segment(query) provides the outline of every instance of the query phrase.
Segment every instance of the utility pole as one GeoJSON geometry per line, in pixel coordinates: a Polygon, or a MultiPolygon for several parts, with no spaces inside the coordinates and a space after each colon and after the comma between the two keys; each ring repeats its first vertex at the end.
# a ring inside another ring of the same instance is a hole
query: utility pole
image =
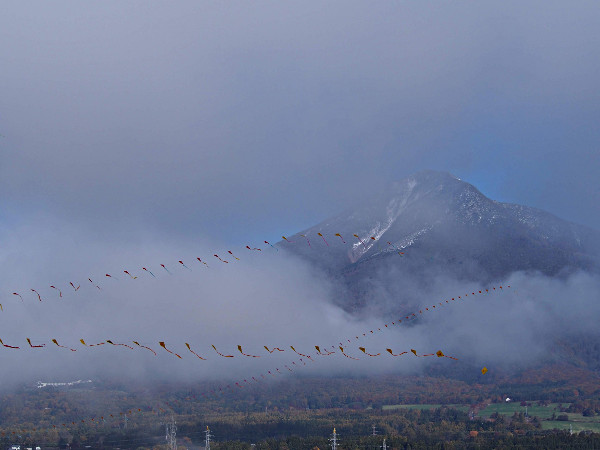
{"type": "Polygon", "coordinates": [[[205,450],[210,450],[210,439],[212,436],[210,433],[209,427],[207,425],[205,433],[205,450]]]}
{"type": "Polygon", "coordinates": [[[332,436],[329,440],[331,443],[331,449],[333,450],[337,450],[337,435],[336,430],[334,427],[332,436]]]}
{"type": "Polygon", "coordinates": [[[170,450],[177,450],[176,431],[176,423],[174,419],[174,416],[172,414],[171,418],[171,422],[166,424],[166,439],[168,443],[168,446],[170,450]]]}

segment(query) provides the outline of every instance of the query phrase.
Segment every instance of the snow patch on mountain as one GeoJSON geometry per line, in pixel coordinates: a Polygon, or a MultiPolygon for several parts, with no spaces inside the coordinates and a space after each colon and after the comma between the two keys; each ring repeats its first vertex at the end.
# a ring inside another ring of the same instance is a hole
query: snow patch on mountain
{"type": "Polygon", "coordinates": [[[358,237],[361,242],[353,243],[349,253],[349,258],[352,263],[356,262],[362,256],[368,252],[384,234],[395,222],[405,209],[409,199],[417,183],[414,179],[407,180],[406,190],[401,198],[396,197],[391,199],[386,206],[386,218],[383,223],[378,221],[367,233],[366,238],[358,237]],[[375,236],[375,240],[370,238],[375,236]]]}
{"type": "MultiPolygon", "coordinates": [[[[398,242],[392,243],[397,249],[402,250],[414,245],[416,241],[428,232],[432,230],[434,226],[429,226],[424,228],[410,234],[406,237],[398,242]]],[[[390,251],[389,249],[385,252],[390,251]]]]}

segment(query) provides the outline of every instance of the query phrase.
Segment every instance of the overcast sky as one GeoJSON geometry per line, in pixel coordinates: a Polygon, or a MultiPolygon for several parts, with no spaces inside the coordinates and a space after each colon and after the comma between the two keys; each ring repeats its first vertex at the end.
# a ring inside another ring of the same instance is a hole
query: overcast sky
{"type": "MultiPolygon", "coordinates": [[[[241,244],[274,240],[311,226],[393,181],[424,169],[444,170],[474,184],[490,198],[542,208],[566,219],[598,228],[600,216],[600,6],[595,2],[344,2],[74,1],[5,1],[0,4],[0,281],[4,304],[1,339],[21,344],[28,353],[13,353],[10,359],[33,379],[49,367],[65,371],[82,366],[67,350],[58,364],[50,337],[75,346],[81,337],[176,342],[199,342],[211,353],[207,336],[235,351],[235,344],[248,343],[254,349],[285,336],[286,344],[308,345],[309,337],[326,343],[371,326],[371,322],[356,323],[330,304],[332,286],[299,262],[270,259],[255,264],[247,255],[231,271],[205,276],[195,256],[222,253],[241,244]],[[25,342],[26,336],[47,344],[42,365],[25,342]],[[156,280],[140,271],[143,264],[162,270],[156,280]],[[179,258],[194,263],[192,275],[176,263],[179,258]],[[160,261],[180,271],[172,277],[158,267],[160,261]],[[104,274],[108,271],[122,275],[113,288],[104,274]],[[141,277],[134,282],[122,274],[125,267],[141,277]],[[61,282],[64,298],[48,286],[61,282]],[[86,284],[75,294],[68,281],[86,284]],[[104,288],[102,294],[86,280],[90,277],[104,288]],[[44,300],[40,303],[31,288],[37,288],[44,300]],[[11,292],[16,291],[25,297],[23,304],[11,292]]],[[[469,341],[479,345],[465,350],[463,335],[431,335],[424,326],[397,336],[427,352],[442,347],[490,362],[489,353],[505,361],[528,339],[529,327],[517,326],[503,354],[473,338],[493,326],[470,318],[469,341]]],[[[532,286],[506,308],[517,325],[539,317],[537,310],[523,315],[521,304],[542,289],[532,286]]],[[[578,275],[582,306],[567,311],[582,311],[597,292],[598,280],[578,275]]],[[[544,280],[545,299],[569,298],[553,280],[544,280]]],[[[120,361],[108,367],[90,349],[90,370],[121,370],[120,361]]],[[[445,285],[431,290],[431,296],[452,296],[464,288],[445,285]]],[[[465,316],[459,309],[445,327],[456,327],[465,316]]],[[[137,373],[161,364],[140,362],[130,372],[137,373]]],[[[554,323],[567,314],[562,309],[543,324],[554,323]]],[[[476,317],[489,317],[489,310],[471,312],[476,317]]],[[[523,285],[542,281],[519,279],[523,285]]]]}
{"type": "Polygon", "coordinates": [[[484,2],[204,2],[180,0],[176,2],[120,1],[2,2],[0,13],[0,220],[5,232],[47,217],[77,225],[96,237],[132,239],[142,231],[189,240],[202,235],[237,244],[255,238],[274,239],[315,224],[371,190],[425,168],[446,170],[475,185],[491,198],[534,206],[597,229],[600,216],[600,148],[600,8],[597,2],[484,2]]]}

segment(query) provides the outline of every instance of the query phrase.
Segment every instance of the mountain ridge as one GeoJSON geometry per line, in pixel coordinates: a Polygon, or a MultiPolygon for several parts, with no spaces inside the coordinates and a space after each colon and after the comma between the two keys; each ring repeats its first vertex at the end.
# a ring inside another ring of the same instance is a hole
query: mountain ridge
{"type": "Polygon", "coordinates": [[[579,270],[598,272],[598,250],[600,246],[600,232],[585,226],[569,222],[543,210],[518,204],[498,202],[485,196],[474,186],[446,172],[425,170],[390,184],[385,192],[372,196],[367,204],[358,204],[284,240],[276,245],[306,260],[341,282],[353,299],[354,306],[362,306],[376,282],[393,283],[393,274],[426,283],[427,279],[440,274],[457,280],[490,283],[499,281],[518,271],[539,272],[548,276],[560,276],[579,270]],[[342,240],[351,244],[350,249],[342,240]]]}

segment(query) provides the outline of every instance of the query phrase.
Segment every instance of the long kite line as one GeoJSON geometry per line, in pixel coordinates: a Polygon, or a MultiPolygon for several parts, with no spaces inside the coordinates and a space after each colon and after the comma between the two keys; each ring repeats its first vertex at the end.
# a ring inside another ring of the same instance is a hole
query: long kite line
{"type": "MultiPolygon", "coordinates": [[[[199,393],[198,395],[204,397],[223,395],[228,390],[233,391],[237,388],[241,388],[254,382],[259,383],[277,375],[282,375],[288,373],[277,368],[254,376],[213,389],[199,393]]],[[[105,422],[109,417],[113,419],[123,415],[148,412],[148,413],[157,414],[168,412],[157,404],[153,406],[142,408],[133,408],[124,413],[112,414],[108,414],[106,416],[98,416],[86,419],[80,419],[76,422],[74,421],[62,423],[62,428],[68,428],[72,425],[83,423],[89,425],[99,425],[105,422]]],[[[457,300],[463,300],[470,295],[467,293],[463,296],[458,296],[432,306],[419,310],[419,314],[424,314],[424,312],[432,312],[436,306],[443,306],[457,300]]],[[[304,358],[300,358],[282,366],[288,371],[292,372],[306,365],[304,358]]],[[[441,350],[433,354],[428,354],[418,355],[417,350],[411,349],[411,353],[418,357],[437,356],[438,358],[445,357],[456,360],[456,358],[445,355],[441,350]]],[[[353,337],[357,340],[364,336],[384,331],[389,328],[389,324],[384,324],[383,328],[379,328],[375,331],[371,330],[367,333],[363,333],[353,337]]],[[[401,321],[407,322],[417,317],[417,313],[410,313],[405,317],[392,322],[391,325],[400,325],[401,321]]],[[[326,356],[335,353],[315,345],[316,355],[326,356]]],[[[471,292],[472,297],[479,294],[486,294],[496,291],[496,287],[492,287],[491,290],[487,289],[478,290],[477,292],[471,292]]],[[[393,356],[400,356],[409,352],[402,352],[398,354],[394,354],[391,348],[385,350],[393,356]]],[[[277,347],[270,350],[266,345],[265,348],[270,354],[276,351],[285,351],[277,347]]],[[[368,356],[376,356],[367,352],[366,347],[359,347],[359,350],[368,356]]],[[[173,402],[164,402],[172,411],[175,403],[182,403],[178,401],[173,402]]],[[[81,343],[87,346],[102,345],[106,343],[104,342],[97,344],[86,344],[82,338],[81,343]]],[[[200,359],[205,359],[196,354],[190,347],[189,343],[186,343],[187,348],[200,359]]],[[[185,400],[198,399],[194,393],[191,397],[187,397],[185,400]]],[[[481,371],[483,375],[488,371],[485,367],[481,371]]],[[[60,428],[60,425],[52,425],[53,429],[60,428]]],[[[503,290],[503,286],[499,286],[498,291],[503,290]]],[[[310,358],[309,361],[313,362],[317,359],[310,358]]],[[[141,346],[137,341],[133,341],[136,345],[141,346]]],[[[340,342],[340,349],[344,354],[343,349],[340,342]]],[[[241,345],[239,347],[240,354],[242,352],[241,345]]],[[[356,359],[356,358],[345,355],[349,358],[356,359]]],[[[31,431],[38,431],[34,427],[31,431]]],[[[4,436],[7,434],[3,432],[0,434],[4,436]]],[[[25,431],[21,429],[21,434],[25,431]]],[[[11,434],[15,435],[14,430],[11,434]]],[[[508,284],[507,288],[511,288],[508,284]]]]}
{"type": "MultiPolygon", "coordinates": [[[[345,343],[340,342],[330,346],[335,351],[330,351],[323,347],[324,353],[319,345],[314,346],[318,355],[325,356],[329,356],[336,353],[335,349],[337,346],[342,355],[348,358],[357,359],[348,355],[344,349],[345,343]]],[[[123,343],[116,343],[112,340],[108,340],[94,344],[87,344],[83,338],[79,340],[82,345],[86,347],[94,347],[107,344],[124,347],[134,350],[134,347],[123,343]]],[[[401,324],[403,320],[408,321],[418,317],[416,313],[409,313],[409,314],[390,323],[392,325],[401,324]]],[[[427,312],[431,312],[439,306],[444,306],[444,302],[438,302],[438,304],[422,308],[417,312],[421,315],[427,312]]],[[[391,325],[389,324],[384,324],[382,330],[382,327],[362,333],[363,337],[379,332],[383,331],[391,325]]],[[[164,341],[159,341],[158,344],[169,353],[174,355],[181,360],[182,356],[168,349],[164,341]]],[[[200,355],[191,348],[190,344],[186,342],[185,344],[189,351],[203,361],[209,359],[200,355]]],[[[251,355],[244,352],[241,345],[236,346],[240,354],[247,357],[260,358],[260,355],[251,355]]],[[[214,344],[211,346],[215,353],[220,356],[226,358],[233,358],[235,355],[229,355],[219,352],[214,344]]],[[[59,344],[56,339],[51,339],[52,343],[61,348],[67,349],[73,352],[77,351],[76,349],[59,344]]],[[[45,348],[45,344],[33,345],[31,338],[25,338],[30,348],[45,348]]],[[[365,347],[358,347],[364,354],[370,357],[376,357],[381,355],[381,352],[374,354],[367,352],[365,347]]],[[[283,352],[286,351],[279,347],[274,347],[270,350],[268,346],[264,346],[268,353],[272,355],[274,351],[283,352]]],[[[147,349],[157,356],[157,353],[151,348],[141,344],[137,341],[130,341],[137,346],[147,349]]],[[[293,345],[289,347],[294,353],[312,360],[311,356],[297,351],[293,345]]],[[[489,289],[483,289],[476,292],[471,292],[472,296],[491,293],[489,289]]],[[[20,346],[5,344],[0,338],[0,344],[6,348],[17,349],[21,350],[20,346]]],[[[395,354],[392,349],[388,348],[386,350],[391,356],[400,356],[408,353],[407,351],[395,354]]],[[[462,300],[463,296],[457,296],[444,301],[447,304],[457,300],[462,300]]],[[[353,336],[355,340],[359,340],[361,334],[353,336]]],[[[348,343],[352,343],[352,339],[345,339],[348,343]]],[[[415,350],[411,349],[415,356],[418,356],[415,350]]],[[[449,357],[443,354],[437,355],[441,357],[449,357]]],[[[502,290],[504,286],[499,286],[498,291],[502,290]]],[[[492,292],[496,291],[496,287],[492,287],[492,292]]],[[[464,298],[468,297],[469,293],[465,293],[464,298]]],[[[428,354],[420,356],[431,356],[434,354],[428,354]]],[[[507,288],[512,287],[508,284],[507,288]]]]}
{"type": "MultiPolygon", "coordinates": [[[[52,429],[69,428],[76,425],[85,424],[89,426],[104,424],[106,420],[122,418],[124,416],[147,412],[153,414],[168,412],[158,404],[149,407],[139,408],[133,408],[117,414],[109,414],[97,416],[85,419],[79,419],[68,422],[64,422],[60,425],[52,425],[52,429]]],[[[205,398],[212,396],[216,397],[223,394],[229,390],[233,391],[237,388],[242,388],[247,385],[264,382],[278,375],[283,375],[287,373],[281,369],[276,368],[248,378],[209,390],[198,394],[205,398]]],[[[298,359],[282,366],[283,368],[292,373],[299,368],[307,365],[303,358],[298,359]]],[[[416,357],[425,357],[429,356],[446,357],[441,350],[431,354],[418,355],[415,349],[410,350],[416,357]]],[[[181,406],[184,402],[177,400],[169,402],[165,401],[164,403],[172,412],[176,406],[181,406]]],[[[12,435],[23,434],[30,431],[35,432],[45,430],[42,428],[33,428],[29,430],[20,429],[12,432],[12,435]]],[[[198,400],[195,394],[190,395],[184,399],[188,401],[193,399],[198,400]]],[[[4,437],[9,433],[1,432],[0,435],[4,437]]],[[[448,357],[452,359],[457,358],[448,357]]]]}
{"type": "MultiPolygon", "coordinates": [[[[124,343],[113,342],[112,340],[108,340],[95,344],[87,344],[84,339],[80,339],[81,344],[87,347],[94,347],[107,344],[114,346],[122,346],[134,351],[134,347],[124,343]]],[[[418,355],[415,349],[409,350],[417,357],[430,356],[447,357],[453,359],[455,358],[444,355],[440,349],[437,353],[418,355]]],[[[337,352],[324,349],[325,353],[321,352],[321,347],[315,345],[314,347],[320,356],[329,356],[337,352]]],[[[257,358],[263,357],[268,355],[252,355],[244,352],[240,344],[237,348],[240,354],[246,357],[257,358]]],[[[169,353],[174,355],[181,360],[182,356],[168,349],[164,341],[159,341],[158,344],[169,353]]],[[[288,346],[293,352],[308,359],[313,359],[310,355],[302,353],[293,346],[288,346]]],[[[30,338],[25,338],[30,348],[46,348],[46,344],[34,345],[30,338]]],[[[370,357],[382,356],[382,353],[372,354],[366,351],[364,347],[357,347],[361,352],[370,357]]],[[[211,346],[215,353],[221,357],[228,358],[233,358],[236,356],[220,353],[214,345],[211,346]]],[[[191,349],[190,343],[184,343],[190,352],[202,360],[207,360],[208,358],[203,357],[191,349]]],[[[152,348],[142,345],[137,341],[130,341],[137,346],[149,350],[156,356],[158,355],[152,348]]],[[[60,345],[56,339],[52,339],[51,342],[62,348],[72,351],[78,351],[68,346],[60,345]]],[[[400,356],[408,353],[408,350],[395,355],[391,348],[384,349],[392,356],[400,356]]],[[[0,338],[0,344],[7,348],[18,349],[22,347],[4,344],[0,338]]],[[[338,348],[343,356],[349,357],[344,348],[341,344],[338,348]]],[[[285,352],[280,348],[275,348],[280,352],[285,352]]],[[[268,351],[269,356],[274,352],[268,351]]]]}
{"type": "MultiPolygon", "coordinates": [[[[466,294],[440,302],[436,305],[419,310],[419,315],[429,312],[433,312],[441,306],[465,299],[470,295],[467,292],[466,294]]],[[[219,389],[201,393],[200,396],[223,394],[226,389],[236,390],[234,386],[241,388],[244,383],[249,383],[248,379],[244,379],[243,382],[238,382],[219,387],[219,389]]],[[[383,328],[379,328],[354,336],[355,341],[364,337],[369,336],[378,332],[382,332],[390,328],[390,324],[384,324],[383,328]]],[[[495,292],[501,292],[504,288],[502,285],[497,288],[484,289],[471,292],[470,296],[475,296],[480,294],[484,295],[495,292]]],[[[418,317],[416,313],[409,313],[409,314],[395,321],[391,322],[391,325],[400,325],[404,320],[404,323],[410,322],[418,317]]],[[[309,356],[308,361],[313,362],[317,360],[317,355],[328,356],[335,353],[315,345],[317,352],[314,359],[309,356]]],[[[456,360],[456,358],[445,355],[441,350],[433,354],[428,354],[418,355],[415,349],[411,349],[411,353],[418,357],[433,356],[444,357],[456,360]]],[[[270,375],[274,376],[275,372],[281,374],[278,368],[273,372],[268,370],[267,375],[263,373],[259,376],[263,379],[270,375]]],[[[351,359],[359,359],[350,356],[345,353],[342,343],[340,341],[339,348],[342,354],[351,359]]],[[[385,350],[393,356],[400,356],[409,352],[402,352],[394,355],[392,348],[385,350]]],[[[270,353],[276,351],[285,351],[277,347],[271,350],[265,346],[265,349],[270,353]]],[[[359,349],[368,356],[373,356],[372,354],[368,354],[365,347],[359,347],[359,349]]],[[[299,360],[304,367],[307,363],[301,358],[299,360]]],[[[252,381],[260,381],[256,377],[252,377],[252,381]]],[[[351,339],[346,339],[348,343],[352,343],[351,339]]],[[[291,365],[298,367],[295,361],[291,365]]],[[[291,371],[290,367],[286,365],[284,367],[291,371]]],[[[487,369],[482,370],[482,374],[486,373],[487,369]]],[[[335,343],[330,347],[336,348],[335,343]]],[[[510,284],[505,288],[511,288],[510,284]]],[[[194,394],[193,399],[197,398],[194,394]]]]}
{"type": "MultiPolygon", "coordinates": [[[[377,238],[373,236],[362,238],[356,233],[352,235],[357,238],[360,243],[350,244],[354,246],[363,244],[366,252],[370,247],[364,242],[376,242],[377,238]]],[[[404,256],[404,252],[394,244],[388,241],[387,246],[384,251],[392,251],[404,256]]],[[[120,273],[123,273],[133,280],[138,279],[142,272],[137,275],[128,270],[124,270],[120,273]]],[[[63,291],[55,284],[48,286],[58,294],[58,298],[63,298],[63,291]]],[[[74,293],[80,291],[81,285],[70,281],[66,284],[72,288],[74,293]]],[[[40,302],[44,299],[38,290],[29,287],[29,291],[35,293],[38,301],[40,302]]],[[[104,273],[104,279],[112,279],[121,280],[117,277],[115,272],[111,273],[104,273]]],[[[94,288],[102,290],[101,283],[95,283],[90,276],[88,280],[94,288]]],[[[157,278],[155,274],[146,267],[141,267],[142,271],[154,278],[157,278]]],[[[185,264],[183,260],[178,260],[179,267],[192,271],[192,268],[185,264]]],[[[222,258],[217,254],[212,255],[224,264],[229,264],[230,261],[222,258]]],[[[316,233],[329,248],[330,246],[324,235],[320,232],[316,233]]],[[[161,263],[158,265],[168,274],[173,275],[173,273],[167,268],[165,264],[161,263]]],[[[203,264],[206,268],[211,267],[201,257],[196,257],[197,261],[203,264]]],[[[246,245],[245,248],[251,251],[263,251],[263,249],[246,245]]],[[[340,233],[335,233],[333,237],[340,237],[342,244],[348,244],[340,233]]],[[[310,241],[306,235],[300,233],[300,236],[304,237],[309,248],[312,248],[310,241]]],[[[22,302],[25,300],[19,292],[12,292],[12,295],[19,297],[22,302]]],[[[234,255],[230,249],[227,253],[236,260],[239,261],[242,259],[234,255]]],[[[283,240],[289,244],[293,244],[297,241],[291,241],[282,235],[283,240]]],[[[278,251],[278,248],[267,241],[263,242],[278,251]]],[[[3,311],[3,306],[0,302],[0,311],[3,311]]]]}
{"type": "MultiPolygon", "coordinates": [[[[259,382],[266,379],[270,376],[281,375],[286,372],[282,373],[278,367],[274,369],[258,375],[225,385],[222,385],[216,389],[199,393],[198,395],[204,397],[215,396],[223,394],[228,390],[232,391],[245,385],[254,382],[259,382]]],[[[440,309],[439,307],[456,301],[465,300],[468,296],[484,295],[495,292],[502,292],[505,287],[500,285],[498,288],[485,289],[479,290],[446,300],[435,305],[421,309],[418,314],[420,315],[440,309]]],[[[324,348],[315,345],[316,353],[312,356],[308,354],[306,359],[310,362],[314,362],[318,360],[318,355],[324,356],[328,356],[335,353],[324,348]]],[[[283,366],[290,372],[306,365],[305,357],[299,359],[283,366]]],[[[382,327],[354,336],[355,341],[390,328],[390,324],[384,324],[382,327]]],[[[391,322],[391,325],[399,325],[403,322],[405,323],[410,322],[419,317],[416,313],[410,313],[395,321],[391,322]]],[[[446,355],[440,350],[435,353],[419,355],[415,349],[411,349],[410,352],[417,357],[437,356],[438,358],[445,357],[450,359],[457,360],[456,358],[446,355]]],[[[345,353],[344,345],[340,341],[339,348],[341,354],[350,359],[359,359],[345,353]]],[[[395,354],[392,349],[385,349],[391,356],[401,356],[408,353],[407,351],[395,354]]],[[[266,346],[264,347],[270,354],[276,351],[283,352],[284,350],[276,347],[271,350],[266,346]]],[[[366,347],[359,347],[359,350],[368,356],[372,357],[377,355],[367,353],[366,347]]],[[[482,374],[487,373],[487,368],[482,368],[482,374]]],[[[345,340],[349,343],[353,342],[350,338],[345,340]]],[[[512,288],[508,284],[505,288],[512,288]]],[[[335,344],[330,347],[335,349],[335,344]]],[[[189,344],[185,343],[189,350],[189,344]]],[[[194,394],[193,399],[198,398],[194,394]]],[[[167,403],[171,409],[173,407],[167,403]]]]}

